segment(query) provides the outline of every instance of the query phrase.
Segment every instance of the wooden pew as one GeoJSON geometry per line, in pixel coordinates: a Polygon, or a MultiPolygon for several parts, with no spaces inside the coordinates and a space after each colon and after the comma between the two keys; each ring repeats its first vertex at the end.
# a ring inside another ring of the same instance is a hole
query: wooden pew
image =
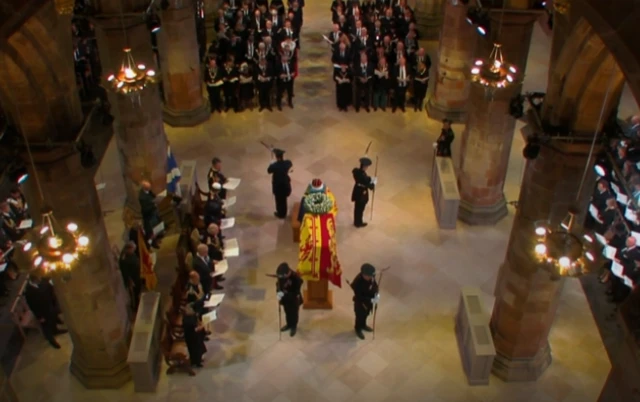
{"type": "Polygon", "coordinates": [[[296,202],[293,206],[291,213],[291,225],[293,233],[293,242],[295,243],[299,243],[300,241],[300,228],[301,224],[298,220],[298,216],[300,209],[301,205],[300,202],[296,202]]]}
{"type": "MultiPolygon", "coordinates": [[[[173,325],[172,321],[176,321],[176,318],[172,317],[171,318],[169,312],[167,319],[165,322],[165,331],[161,342],[164,359],[168,367],[165,374],[170,375],[179,371],[187,373],[190,376],[195,376],[196,372],[192,369],[189,357],[188,348],[181,335],[181,327],[177,327],[177,323],[173,325]]],[[[181,316],[179,322],[181,324],[181,316]]]]}

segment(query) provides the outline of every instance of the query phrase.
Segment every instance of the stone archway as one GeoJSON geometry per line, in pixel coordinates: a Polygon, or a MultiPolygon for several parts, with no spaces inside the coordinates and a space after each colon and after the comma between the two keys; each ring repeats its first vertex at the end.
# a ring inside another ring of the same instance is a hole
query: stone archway
{"type": "Polygon", "coordinates": [[[14,124],[34,141],[41,142],[50,139],[60,141],[74,136],[82,121],[81,105],[77,90],[73,65],[70,26],[70,18],[57,16],[53,2],[49,2],[21,25],[7,40],[0,43],[0,101],[14,124]]]}
{"type": "MultiPolygon", "coordinates": [[[[572,27],[567,38],[554,38],[554,45],[558,45],[557,40],[562,40],[562,48],[558,53],[556,60],[552,60],[549,76],[549,84],[542,117],[544,121],[552,125],[570,128],[574,133],[588,135],[601,128],[601,111],[604,111],[604,120],[618,104],[625,81],[625,77],[614,56],[600,37],[586,19],[580,18],[572,27]],[[604,96],[608,90],[608,96],[604,96]]],[[[560,20],[560,24],[569,22],[560,20]]]]}

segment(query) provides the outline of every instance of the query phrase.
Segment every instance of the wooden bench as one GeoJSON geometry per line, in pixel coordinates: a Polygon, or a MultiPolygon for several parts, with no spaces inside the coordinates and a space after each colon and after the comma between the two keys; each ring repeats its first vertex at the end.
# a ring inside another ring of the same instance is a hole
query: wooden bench
{"type": "Polygon", "coordinates": [[[467,376],[469,385],[488,385],[494,359],[496,354],[489,325],[490,318],[484,307],[482,300],[482,293],[480,289],[472,287],[464,287],[461,292],[458,310],[455,320],[455,331],[464,370],[467,376]]]}
{"type": "Polygon", "coordinates": [[[169,314],[165,323],[165,331],[161,342],[164,359],[168,367],[165,374],[170,375],[179,372],[185,372],[191,376],[195,376],[195,372],[191,366],[187,345],[183,339],[181,327],[181,317],[173,317],[169,314]]]}
{"type": "Polygon", "coordinates": [[[300,230],[301,224],[298,220],[298,216],[301,206],[300,202],[296,202],[293,206],[291,213],[291,224],[293,235],[293,243],[300,243],[300,230]]]}

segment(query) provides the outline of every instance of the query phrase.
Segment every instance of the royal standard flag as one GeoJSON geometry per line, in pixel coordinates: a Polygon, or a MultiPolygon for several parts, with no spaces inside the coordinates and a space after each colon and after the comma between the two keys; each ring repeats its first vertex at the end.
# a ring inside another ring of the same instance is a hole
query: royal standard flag
{"type": "Polygon", "coordinates": [[[341,268],[337,254],[336,222],[337,212],[337,206],[333,195],[328,189],[325,193],[309,194],[305,196],[306,211],[301,224],[298,272],[303,279],[309,281],[318,281],[322,279],[326,279],[336,286],[341,288],[341,268]]]}
{"type": "Polygon", "coordinates": [[[153,261],[151,254],[149,251],[144,235],[141,229],[138,229],[138,243],[140,259],[141,277],[145,282],[146,290],[151,291],[155,289],[157,285],[157,277],[155,273],[153,261]]]}

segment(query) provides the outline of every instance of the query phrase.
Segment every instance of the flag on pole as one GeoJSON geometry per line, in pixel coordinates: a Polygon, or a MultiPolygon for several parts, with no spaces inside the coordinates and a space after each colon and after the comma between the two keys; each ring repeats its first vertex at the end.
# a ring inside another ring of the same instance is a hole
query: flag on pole
{"type": "Polygon", "coordinates": [[[180,197],[180,188],[179,184],[181,177],[181,173],[177,162],[171,151],[170,146],[168,146],[167,155],[167,193],[176,195],[180,197]]]}
{"type": "Polygon", "coordinates": [[[140,258],[141,278],[145,280],[145,284],[148,291],[151,291],[155,289],[157,284],[157,277],[154,270],[153,261],[151,254],[149,251],[145,237],[141,229],[138,229],[138,245],[140,258]]]}

